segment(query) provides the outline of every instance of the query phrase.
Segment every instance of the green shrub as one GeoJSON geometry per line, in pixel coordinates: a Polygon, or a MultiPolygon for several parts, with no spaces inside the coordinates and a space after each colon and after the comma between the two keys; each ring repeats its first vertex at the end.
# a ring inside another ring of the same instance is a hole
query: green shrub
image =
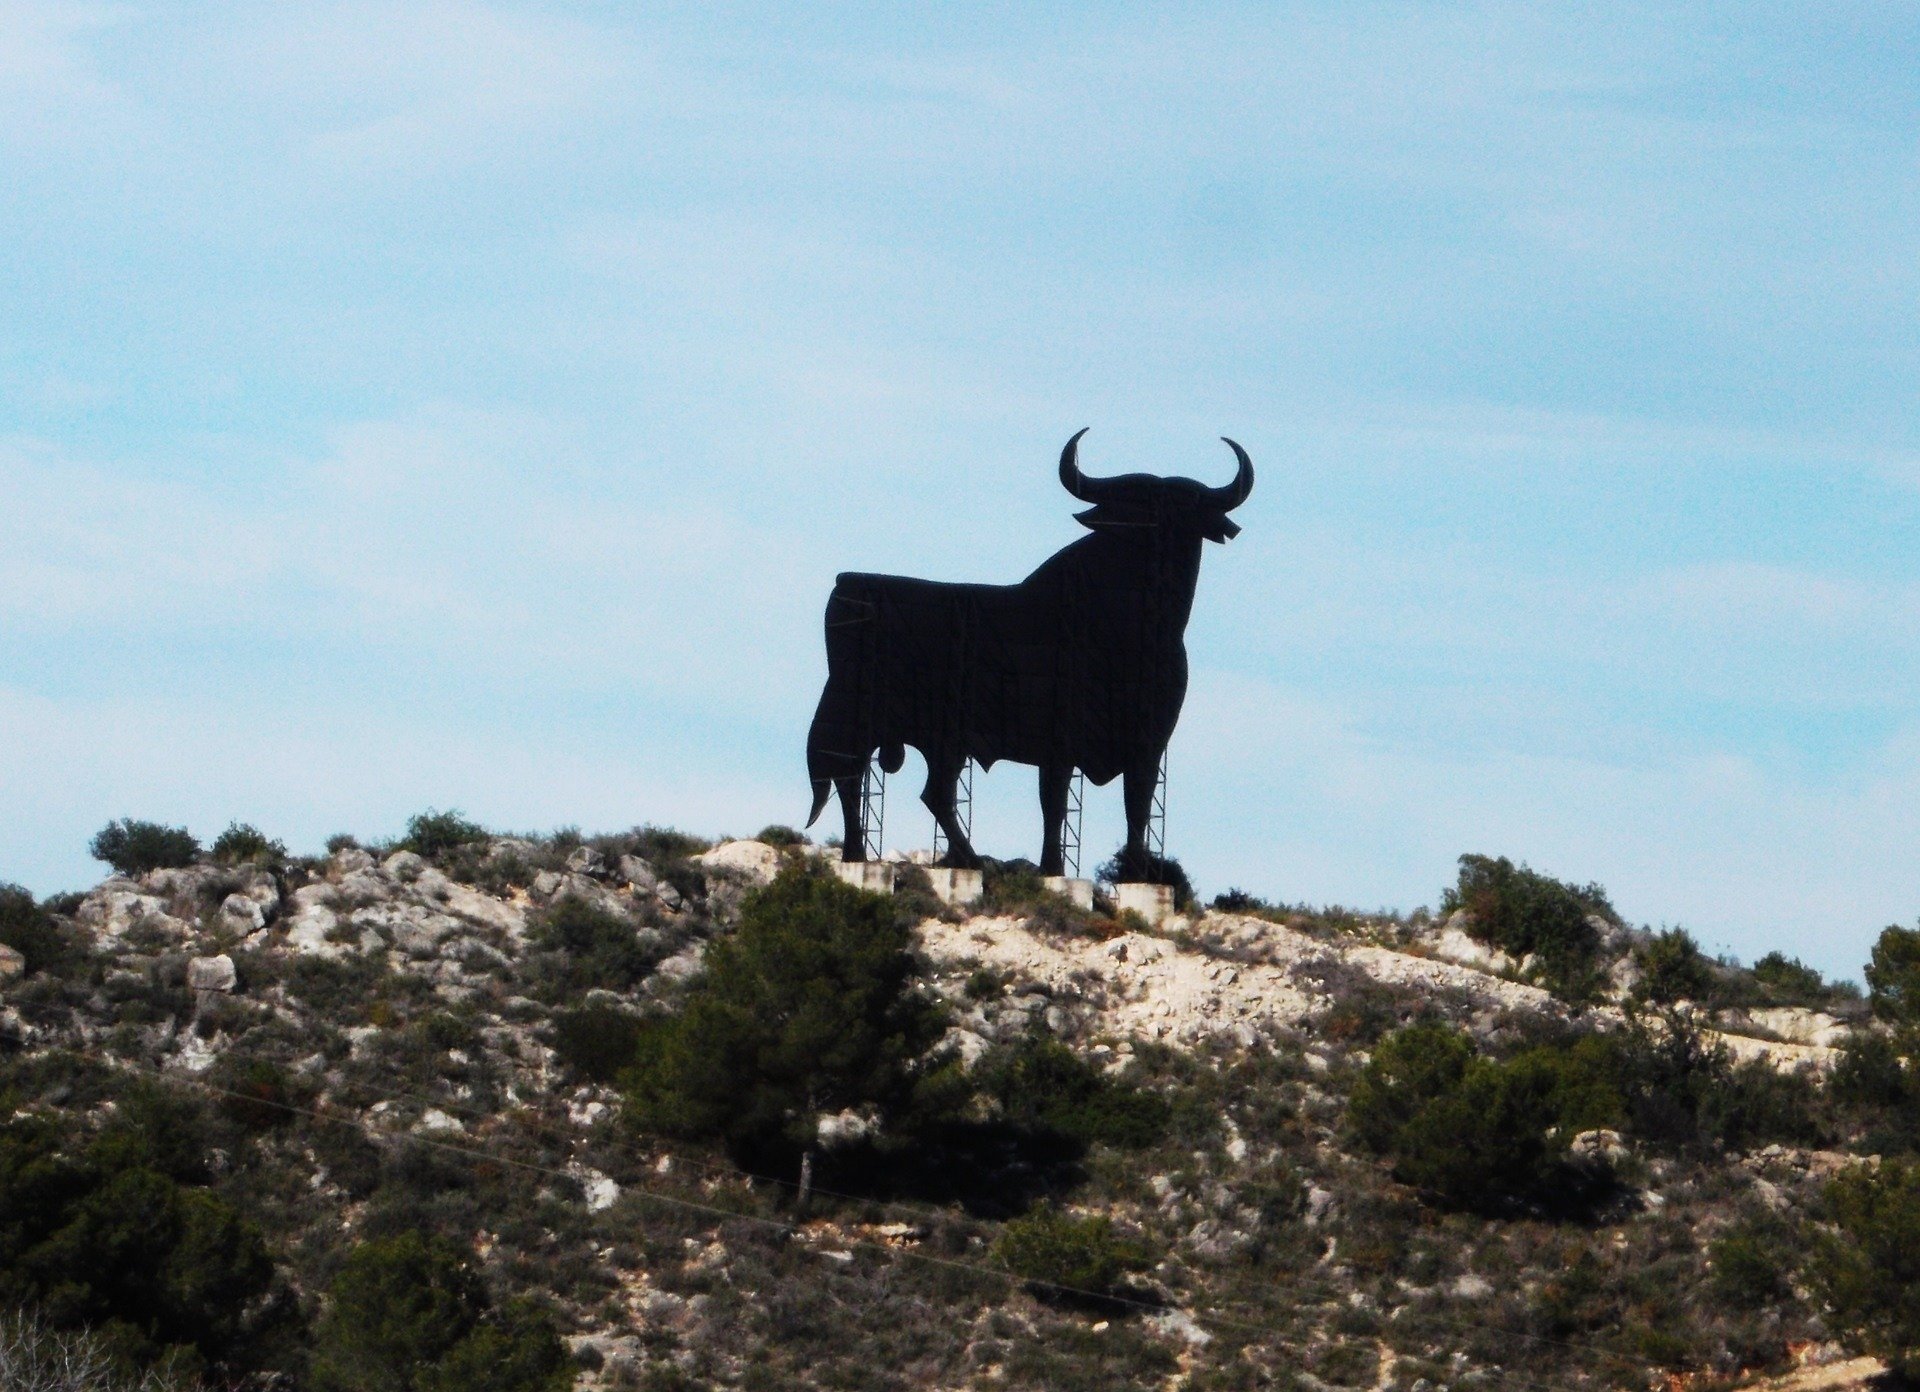
{"type": "Polygon", "coordinates": [[[1391,1154],[1403,1129],[1422,1108],[1456,1088],[1475,1056],[1474,1045],[1465,1034],[1439,1023],[1419,1023],[1393,1033],[1380,1042],[1350,1094],[1347,1120],[1358,1142],[1378,1154],[1391,1154]]]}
{"type": "Polygon", "coordinates": [[[186,829],[133,819],[122,819],[108,825],[95,835],[90,844],[90,854],[123,875],[138,876],[157,869],[186,867],[194,863],[202,851],[199,843],[186,829]]]}
{"type": "Polygon", "coordinates": [[[0,882],[0,943],[21,953],[27,972],[60,969],[81,955],[84,951],[22,887],[0,882]]]}
{"type": "Polygon", "coordinates": [[[399,844],[401,848],[431,859],[457,850],[462,847],[488,839],[488,834],[484,828],[466,818],[457,810],[441,811],[430,809],[409,819],[405,836],[399,844]]]}
{"type": "Polygon", "coordinates": [[[1664,930],[1637,954],[1643,974],[1639,989],[1644,998],[1660,1004],[1708,1000],[1713,994],[1716,978],[1706,958],[1691,935],[1682,928],[1664,930]]]}
{"type": "Polygon", "coordinates": [[[637,1059],[648,1024],[644,1017],[610,1004],[595,1003],[556,1014],[553,1018],[554,1047],[562,1065],[576,1078],[595,1083],[612,1083],[637,1059]]]}
{"type": "Polygon", "coordinates": [[[360,848],[357,838],[349,833],[337,833],[328,837],[325,842],[325,848],[329,855],[337,854],[342,851],[360,848]]]}
{"type": "Polygon", "coordinates": [[[1879,936],[1865,970],[1869,991],[1868,999],[1874,1016],[1900,1029],[1920,1029],[1920,930],[1889,926],[1879,936]]]}
{"type": "Polygon", "coordinates": [[[1833,1004],[1837,1000],[1858,999],[1858,988],[1847,982],[1827,982],[1819,971],[1778,951],[1772,951],[1760,958],[1751,969],[1753,977],[1762,987],[1768,1001],[1773,1004],[1815,1007],[1833,1004]]]}
{"type": "Polygon", "coordinates": [[[982,1090],[997,1101],[1003,1119],[1025,1130],[1054,1133],[1082,1145],[1104,1144],[1123,1149],[1140,1149],[1156,1143],[1168,1128],[1170,1105],[1158,1094],[1109,1078],[1062,1043],[1043,1033],[1035,1033],[987,1052],[974,1069],[982,1090]]]}
{"type": "Polygon", "coordinates": [[[0,1305],[35,1306],[58,1329],[95,1328],[139,1366],[165,1359],[233,1364],[276,1312],[265,1302],[275,1272],[261,1235],[234,1208],[196,1183],[204,1178],[205,1140],[194,1111],[150,1092],[126,1095],[114,1121],[91,1142],[62,1125],[29,1114],[0,1124],[0,1305]]]}
{"type": "Polygon", "coordinates": [[[551,1320],[536,1308],[517,1301],[495,1310],[471,1261],[447,1240],[410,1231],[361,1243],[350,1252],[330,1287],[328,1308],[316,1331],[311,1383],[320,1392],[565,1392],[575,1373],[551,1320]]]}
{"type": "Polygon", "coordinates": [[[1714,1079],[1703,1113],[1704,1130],[1729,1150],[1741,1151],[1771,1143],[1814,1145],[1824,1143],[1829,1134],[1820,1087],[1806,1072],[1780,1071],[1762,1058],[1730,1065],[1714,1079]]]}
{"type": "Polygon", "coordinates": [[[1920,1074],[1905,1061],[1895,1040],[1876,1032],[1856,1031],[1842,1045],[1842,1057],[1832,1076],[1830,1090],[1833,1101],[1863,1132],[1857,1147],[1869,1153],[1892,1154],[1920,1152],[1920,1074]]]}
{"type": "Polygon", "coordinates": [[[1104,883],[1141,882],[1168,885],[1173,889],[1176,908],[1184,912],[1194,904],[1194,894],[1190,879],[1178,859],[1149,852],[1130,853],[1124,846],[1096,870],[1094,878],[1104,883]]]}
{"type": "Polygon", "coordinates": [[[1470,934],[1519,958],[1534,954],[1541,978],[1560,996],[1585,1001],[1598,992],[1596,961],[1599,938],[1588,920],[1591,915],[1612,916],[1613,911],[1605,893],[1598,885],[1575,886],[1512,864],[1508,859],[1469,854],[1460,857],[1458,881],[1443,894],[1442,913],[1465,912],[1470,934]]]}
{"type": "Polygon", "coordinates": [[[784,824],[771,824],[761,829],[754,839],[768,845],[779,847],[796,847],[808,844],[808,839],[804,833],[784,824]]]}
{"type": "Polygon", "coordinates": [[[1624,1101],[1629,1130],[1654,1146],[1680,1151],[1708,1152],[1721,1147],[1738,1150],[1774,1141],[1803,1144],[1821,1141],[1827,1130],[1818,1086],[1803,1074],[1778,1072],[1762,1060],[1736,1065],[1723,1044],[1710,1040],[1688,1016],[1669,1010],[1652,1022],[1636,1017],[1617,1038],[1616,1082],[1624,1101]]]}
{"type": "Polygon", "coordinates": [[[557,972],[559,987],[569,992],[599,989],[629,991],[652,973],[660,954],[640,940],[632,923],[607,909],[568,894],[557,901],[532,926],[529,939],[536,948],[564,955],[557,972]]]}
{"type": "Polygon", "coordinates": [[[209,1075],[209,1083],[222,1090],[218,1103],[220,1111],[250,1131],[261,1132],[285,1126],[298,1119],[297,1111],[312,1102],[312,1088],[301,1085],[280,1065],[264,1059],[239,1059],[230,1055],[219,1061],[209,1075]]]}
{"type": "Polygon", "coordinates": [[[1577,1208],[1595,1193],[1593,1177],[1578,1172],[1566,1161],[1567,1142],[1580,1131],[1617,1123],[1622,1107],[1610,1077],[1611,1056],[1606,1042],[1592,1036],[1568,1046],[1537,1046],[1502,1062],[1480,1057],[1467,1037],[1443,1025],[1422,1022],[1383,1039],[1350,1095],[1347,1124],[1360,1144],[1391,1159],[1395,1176],[1449,1207],[1499,1211],[1521,1202],[1577,1208]]]}
{"type": "Polygon", "coordinates": [[[1834,1231],[1819,1244],[1810,1274],[1835,1328],[1851,1335],[1861,1348],[1881,1358],[1909,1378],[1920,1377],[1920,1164],[1887,1160],[1874,1170],[1861,1165],[1836,1177],[1829,1185],[1824,1200],[1834,1231]]]}
{"type": "Polygon", "coordinates": [[[287,848],[282,842],[270,838],[250,824],[231,823],[212,845],[210,854],[216,862],[233,865],[248,864],[266,865],[283,863],[287,858],[287,848]]]}
{"type": "Polygon", "coordinates": [[[964,993],[968,1000],[983,1001],[997,997],[1004,991],[1010,979],[1006,973],[987,967],[978,967],[970,974],[964,986],[964,993]]]}
{"type": "Polygon", "coordinates": [[[1108,1295],[1114,1292],[1127,1273],[1145,1268],[1149,1256],[1141,1244],[1123,1239],[1114,1232],[1111,1220],[1104,1216],[1077,1217],[1043,1204],[1024,1216],[1008,1221],[993,1245],[993,1254],[1010,1272],[1024,1280],[1062,1294],[1108,1295]]]}
{"type": "Polygon", "coordinates": [[[1738,1309],[1759,1310],[1774,1306],[1790,1294],[1789,1278],[1796,1259],[1788,1231],[1778,1219],[1770,1217],[1736,1224],[1710,1245],[1711,1284],[1716,1297],[1738,1309]]]}
{"type": "Polygon", "coordinates": [[[1039,903],[1047,894],[1037,866],[1021,857],[1005,861],[982,857],[983,887],[982,911],[990,913],[1017,912],[1039,903]]]}
{"type": "Polygon", "coordinates": [[[889,899],[854,889],[815,866],[794,866],[744,900],[736,932],[714,942],[678,1016],[649,1037],[625,1083],[642,1121],[671,1131],[717,1137],[747,1152],[785,1147],[811,1153],[820,1117],[850,1108],[903,1106],[920,1075],[939,1061],[929,1053],[944,1029],[943,1012],[914,988],[911,928],[889,899]]]}

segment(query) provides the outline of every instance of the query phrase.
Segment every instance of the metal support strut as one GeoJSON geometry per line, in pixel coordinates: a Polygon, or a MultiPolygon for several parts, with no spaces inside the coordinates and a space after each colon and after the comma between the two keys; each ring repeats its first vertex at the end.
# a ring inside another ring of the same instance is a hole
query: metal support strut
{"type": "Polygon", "coordinates": [[[1085,778],[1081,769],[1075,768],[1069,781],[1065,816],[1062,827],[1061,844],[1064,871],[1069,878],[1078,878],[1080,874],[1082,850],[1082,827],[1085,796],[1085,778]]]}
{"type": "Polygon", "coordinates": [[[1165,859],[1168,762],[1167,752],[1163,749],[1158,771],[1146,832],[1147,849],[1157,862],[1165,859]]]}
{"type": "Polygon", "coordinates": [[[882,858],[882,852],[886,775],[875,754],[869,760],[863,773],[860,798],[860,824],[863,852],[867,860],[876,861],[882,858]]]}

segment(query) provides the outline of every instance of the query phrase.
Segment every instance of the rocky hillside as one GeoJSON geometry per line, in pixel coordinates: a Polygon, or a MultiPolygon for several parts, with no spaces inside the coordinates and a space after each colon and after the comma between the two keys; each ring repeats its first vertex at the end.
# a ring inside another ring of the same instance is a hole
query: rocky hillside
{"type": "Polygon", "coordinates": [[[766,885],[820,875],[823,853],[790,837],[709,844],[649,829],[614,837],[497,838],[448,818],[420,818],[408,843],[289,858],[270,843],[108,881],[39,906],[15,892],[0,920],[1,1093],[0,1298],[101,1338],[125,1365],[237,1384],[689,1388],[1504,1388],[1740,1385],[1768,1375],[1858,1382],[1879,1350],[1830,1299],[1835,1181],[1905,1147],[1915,1100],[1873,1062],[1896,1044],[1858,996],[1780,958],[1750,972],[1616,920],[1601,895],[1479,861],[1439,912],[1400,918],[1286,908],[1231,894],[1158,925],[1070,907],[1019,866],[993,868],[979,912],[945,910],[910,871],[891,904],[911,955],[904,991],[932,1032],[869,1099],[761,1133],[687,1120],[725,1114],[725,1096],[673,1110],[662,1070],[709,1035],[674,1029],[714,987],[716,944],[738,972],[766,885]],[[464,1311],[411,1375],[373,1377],[345,1311],[403,1306],[429,1286],[464,1311]],[[122,1269],[109,1277],[92,1256],[118,1244],[122,1269]]]}

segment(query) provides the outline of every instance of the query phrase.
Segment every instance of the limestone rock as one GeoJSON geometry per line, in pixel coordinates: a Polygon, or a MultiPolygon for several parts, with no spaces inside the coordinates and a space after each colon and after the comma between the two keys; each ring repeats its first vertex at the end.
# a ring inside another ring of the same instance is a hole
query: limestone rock
{"type": "Polygon", "coordinates": [[[618,1183],[603,1173],[580,1165],[574,1175],[580,1182],[589,1211],[602,1211],[613,1206],[620,1196],[621,1190],[618,1183]]]}
{"type": "Polygon", "coordinates": [[[1188,1312],[1177,1309],[1167,1309],[1150,1318],[1148,1322],[1154,1325],[1163,1336],[1179,1340],[1193,1347],[1204,1347],[1212,1342],[1213,1336],[1188,1312]]]}
{"type": "Polygon", "coordinates": [[[338,926],[339,920],[331,905],[334,893],[333,887],[325,884],[303,886],[293,894],[293,909],[287,924],[287,940],[289,945],[302,954],[329,957],[341,956],[341,948],[328,937],[338,926]]]}
{"type": "Polygon", "coordinates": [[[870,1113],[855,1109],[820,1117],[816,1127],[816,1139],[820,1145],[830,1148],[859,1141],[875,1133],[878,1128],[878,1118],[870,1113]]]}
{"type": "Polygon", "coordinates": [[[1790,1043],[1830,1048],[1841,1047],[1853,1033],[1851,1027],[1829,1014],[1800,1007],[1776,1007],[1749,1010],[1747,1014],[1754,1024],[1790,1043]]]}
{"type": "Polygon", "coordinates": [[[638,892],[653,892],[660,883],[652,865],[642,857],[631,855],[622,855],[616,863],[615,872],[619,880],[638,892]]]}
{"type": "Polygon", "coordinates": [[[115,877],[105,882],[86,897],[76,912],[76,923],[98,935],[110,938],[121,937],[136,924],[150,918],[155,919],[167,917],[167,901],[159,896],[147,893],[135,882],[115,877]]]}
{"type": "Polygon", "coordinates": [[[659,962],[655,970],[657,975],[671,981],[687,980],[701,971],[703,952],[699,944],[659,962]]]}
{"type": "Polygon", "coordinates": [[[578,846],[567,856],[566,865],[569,872],[599,878],[607,875],[607,865],[605,856],[598,850],[589,846],[578,846]]]}
{"type": "Polygon", "coordinates": [[[266,913],[262,905],[240,893],[231,893],[223,900],[218,914],[223,925],[243,934],[254,932],[264,927],[266,922],[266,913]]]}
{"type": "Polygon", "coordinates": [[[361,870],[371,870],[377,863],[372,854],[357,846],[344,848],[332,854],[329,863],[330,869],[334,874],[343,876],[361,870]]]}
{"type": "Polygon", "coordinates": [[[734,876],[756,885],[768,884],[778,873],[782,860],[780,852],[774,847],[758,841],[738,840],[723,843],[693,859],[705,870],[734,876]]]}
{"type": "Polygon", "coordinates": [[[0,983],[16,979],[24,975],[26,968],[24,955],[10,946],[0,944],[0,983]]]}
{"type": "Polygon", "coordinates": [[[187,987],[196,992],[232,992],[237,984],[237,972],[232,958],[224,953],[215,956],[194,958],[187,965],[187,987]]]}
{"type": "Polygon", "coordinates": [[[381,871],[391,879],[404,883],[411,883],[429,868],[426,861],[417,854],[409,851],[400,851],[388,857],[381,865],[381,871]]]}
{"type": "Polygon", "coordinates": [[[1620,1134],[1612,1129],[1597,1129],[1578,1133],[1569,1142],[1569,1155],[1577,1161],[1617,1164],[1626,1160],[1629,1152],[1620,1134]]]}
{"type": "Polygon", "coordinates": [[[1507,953],[1475,939],[1467,932],[1465,913],[1456,911],[1447,921],[1431,944],[1435,956],[1455,964],[1495,974],[1512,972],[1517,965],[1507,953]]]}

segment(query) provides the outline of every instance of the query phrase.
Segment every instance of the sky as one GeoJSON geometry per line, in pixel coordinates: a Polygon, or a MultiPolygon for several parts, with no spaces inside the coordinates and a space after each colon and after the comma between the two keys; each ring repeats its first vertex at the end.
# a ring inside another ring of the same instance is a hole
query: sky
{"type": "MultiPolygon", "coordinates": [[[[312,852],[334,831],[389,837],[427,806],[522,830],[659,823],[736,836],[806,816],[803,738],[824,673],[820,612],[840,569],[1012,582],[1079,534],[1053,462],[1079,427],[1086,470],[1231,478],[1230,434],[1259,470],[1236,541],[1208,548],[1188,639],[1192,684],[1170,755],[1168,845],[1207,895],[1235,885],[1275,900],[1408,909],[1437,901],[1463,851],[1502,855],[1608,891],[1623,915],[1750,961],[1773,948],[1854,977],[1880,928],[1920,912],[1920,13],[1879,3],[864,6],[76,3],[0,0],[0,876],[44,894],[94,882],[88,837],[120,815],[186,824],[206,840],[239,819],[312,852]]],[[[976,838],[988,854],[1038,854],[1033,771],[1001,764],[977,785],[976,838]]],[[[914,755],[889,799],[888,844],[927,844],[914,755]]],[[[1090,791],[1086,842],[1098,854],[1121,835],[1118,785],[1090,791]]]]}

